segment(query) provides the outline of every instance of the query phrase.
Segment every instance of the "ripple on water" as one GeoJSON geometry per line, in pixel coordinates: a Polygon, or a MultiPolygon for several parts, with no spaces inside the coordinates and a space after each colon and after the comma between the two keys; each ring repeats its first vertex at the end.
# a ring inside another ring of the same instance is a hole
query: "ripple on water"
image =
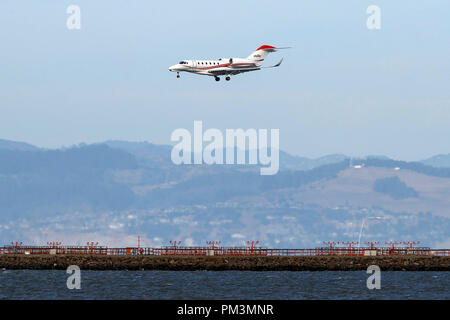
{"type": "Polygon", "coordinates": [[[366,281],[369,276],[365,271],[332,271],[310,272],[275,271],[262,272],[240,271],[81,271],[81,290],[70,290],[66,288],[67,275],[64,270],[3,270],[0,274],[0,299],[283,299],[446,299],[450,299],[450,278],[448,272],[381,272],[381,290],[367,290],[366,281]]]}

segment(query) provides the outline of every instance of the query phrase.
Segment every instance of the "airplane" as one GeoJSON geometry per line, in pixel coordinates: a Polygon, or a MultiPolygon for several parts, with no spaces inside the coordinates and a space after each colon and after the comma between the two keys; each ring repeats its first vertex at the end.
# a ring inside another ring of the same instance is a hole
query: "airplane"
{"type": "Polygon", "coordinates": [[[282,47],[278,48],[267,45],[262,45],[254,52],[246,58],[223,58],[215,60],[184,60],[173,66],[169,67],[169,72],[177,72],[177,78],[180,78],[180,72],[188,72],[203,75],[214,76],[216,81],[220,81],[220,76],[225,76],[226,81],[229,81],[231,75],[236,75],[241,73],[260,70],[263,68],[272,68],[280,66],[283,60],[282,58],[276,65],[265,67],[260,66],[269,53],[277,51],[280,49],[286,49],[290,47],[282,47]]]}

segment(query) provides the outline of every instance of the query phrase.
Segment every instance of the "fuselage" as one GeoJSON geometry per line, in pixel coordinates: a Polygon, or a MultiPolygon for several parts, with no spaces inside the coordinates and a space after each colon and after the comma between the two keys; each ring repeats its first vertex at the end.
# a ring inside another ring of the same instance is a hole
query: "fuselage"
{"type": "Polygon", "coordinates": [[[215,60],[185,60],[181,61],[177,64],[169,67],[169,71],[174,72],[188,72],[205,75],[213,76],[229,74],[238,73],[242,72],[244,70],[248,71],[257,70],[260,68],[260,63],[248,59],[238,58],[223,58],[215,60]]]}

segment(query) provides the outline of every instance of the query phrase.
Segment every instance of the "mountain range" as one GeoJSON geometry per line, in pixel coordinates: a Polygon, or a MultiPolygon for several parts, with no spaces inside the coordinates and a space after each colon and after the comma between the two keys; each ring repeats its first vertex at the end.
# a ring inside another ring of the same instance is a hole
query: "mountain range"
{"type": "Polygon", "coordinates": [[[42,244],[48,241],[62,241],[68,244],[81,244],[94,240],[106,245],[135,245],[139,234],[145,245],[166,245],[171,240],[182,240],[185,245],[202,245],[208,240],[221,240],[224,245],[243,245],[248,240],[259,240],[266,247],[320,247],[325,240],[419,240],[428,246],[441,247],[450,245],[450,154],[437,156],[418,162],[396,161],[383,156],[370,156],[363,158],[350,158],[342,154],[330,155],[314,159],[296,156],[280,151],[280,172],[273,176],[260,176],[258,166],[234,165],[174,165],[170,159],[171,146],[139,142],[114,141],[50,150],[19,142],[0,140],[0,240],[4,243],[19,240],[25,243],[42,244]]]}

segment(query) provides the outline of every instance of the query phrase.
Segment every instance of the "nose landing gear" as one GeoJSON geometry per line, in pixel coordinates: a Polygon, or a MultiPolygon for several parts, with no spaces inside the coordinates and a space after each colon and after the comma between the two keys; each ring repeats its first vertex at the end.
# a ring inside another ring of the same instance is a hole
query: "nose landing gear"
{"type": "Polygon", "coordinates": [[[228,75],[225,79],[227,80],[225,81],[229,81],[230,79],[230,77],[228,75]]]}
{"type": "Polygon", "coordinates": [[[180,78],[179,72],[177,72],[177,78],[180,78]]]}
{"type": "Polygon", "coordinates": [[[220,81],[220,78],[216,76],[215,79],[216,81],[220,81]]]}

